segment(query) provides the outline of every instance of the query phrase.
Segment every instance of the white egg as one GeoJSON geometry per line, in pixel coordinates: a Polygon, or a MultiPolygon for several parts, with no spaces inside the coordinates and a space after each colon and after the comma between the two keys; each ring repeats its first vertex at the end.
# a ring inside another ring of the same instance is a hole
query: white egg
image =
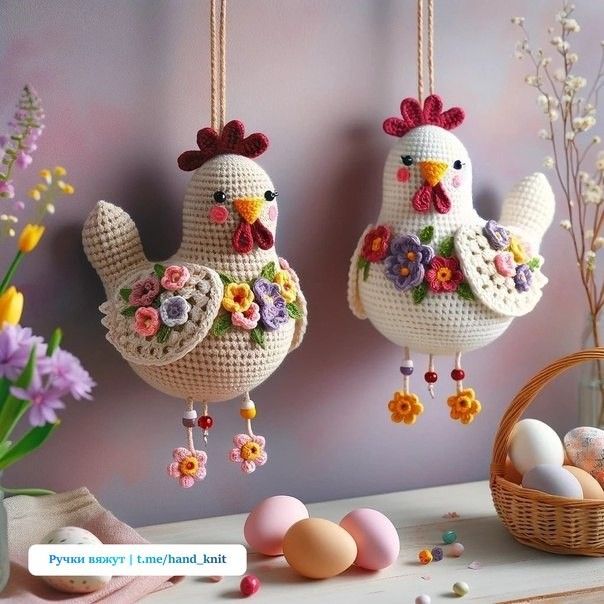
{"type": "Polygon", "coordinates": [[[541,464],[536,466],[523,475],[522,486],[525,488],[532,489],[556,496],[577,499],[583,499],[583,491],[580,482],[572,473],[557,465],[545,464],[541,464]]]}
{"type": "MultiPolygon", "coordinates": [[[[103,587],[111,580],[112,576],[42,576],[41,579],[51,586],[59,591],[67,593],[89,593],[97,591],[103,587]]],[[[45,536],[41,543],[46,544],[93,544],[97,545],[102,543],[94,534],[87,530],[79,527],[68,526],[59,528],[54,530],[45,536]]]]}
{"type": "Polygon", "coordinates": [[[564,462],[564,448],[560,439],[556,432],[546,424],[536,419],[523,419],[517,423],[510,437],[508,444],[510,458],[514,467],[523,475],[537,465],[550,464],[562,466],[564,462]]]}

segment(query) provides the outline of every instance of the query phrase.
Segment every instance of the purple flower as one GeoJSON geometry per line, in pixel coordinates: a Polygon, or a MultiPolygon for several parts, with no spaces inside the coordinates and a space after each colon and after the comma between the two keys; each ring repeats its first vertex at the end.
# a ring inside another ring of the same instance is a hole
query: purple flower
{"type": "Polygon", "coordinates": [[[92,379],[88,372],[83,368],[79,360],[72,354],[62,349],[58,348],[51,357],[47,357],[41,362],[41,367],[44,373],[48,375],[48,382],[55,390],[71,394],[76,400],[87,399],[91,399],[91,390],[96,384],[92,379]]]}
{"type": "Polygon", "coordinates": [[[129,297],[129,303],[134,306],[150,306],[160,291],[160,282],[158,278],[154,276],[148,276],[137,281],[134,285],[129,297]]]}
{"type": "Polygon", "coordinates": [[[186,323],[188,319],[188,314],[191,309],[191,306],[183,296],[176,295],[165,298],[160,307],[160,314],[162,322],[168,327],[172,327],[186,323]]]}
{"type": "Polygon", "coordinates": [[[533,276],[531,271],[529,267],[525,264],[521,264],[516,267],[516,273],[514,277],[513,277],[515,284],[516,289],[520,292],[524,292],[528,291],[531,285],[533,276]]]}
{"type": "Polygon", "coordinates": [[[37,336],[33,336],[30,328],[24,328],[18,325],[10,325],[6,324],[0,332],[0,377],[5,377],[10,380],[15,380],[20,375],[27,363],[33,346],[36,345],[36,356],[38,360],[45,358],[46,350],[46,346],[41,338],[37,336]]]}
{"type": "Polygon", "coordinates": [[[272,331],[277,329],[282,325],[288,322],[289,318],[286,304],[284,299],[281,295],[278,285],[270,282],[264,278],[258,278],[253,285],[253,289],[255,296],[255,301],[259,305],[261,322],[266,330],[272,331]]]}
{"type": "Polygon", "coordinates": [[[488,241],[492,249],[499,250],[506,248],[510,242],[510,236],[508,230],[493,220],[488,220],[483,228],[483,232],[488,241]]]}
{"type": "Polygon", "coordinates": [[[41,379],[38,373],[34,372],[30,385],[26,388],[11,387],[10,391],[12,395],[21,400],[30,401],[31,405],[29,413],[29,421],[32,426],[41,426],[47,423],[52,423],[57,422],[56,409],[62,409],[66,405],[59,399],[65,392],[54,387],[50,382],[43,384],[41,379]]]}
{"type": "Polygon", "coordinates": [[[16,156],[16,165],[21,169],[25,169],[32,163],[33,159],[31,156],[23,151],[19,151],[16,156]]]}
{"type": "Polygon", "coordinates": [[[5,148],[7,145],[10,139],[8,135],[2,134],[4,135],[0,135],[0,146],[1,148],[5,148]]]}
{"type": "Polygon", "coordinates": [[[405,291],[419,285],[424,279],[426,268],[434,256],[434,252],[431,247],[422,244],[417,236],[413,235],[400,235],[393,239],[390,246],[391,255],[385,259],[385,273],[388,279],[392,281],[397,289],[401,291],[405,291]]]}
{"type": "Polygon", "coordinates": [[[7,181],[0,181],[0,198],[4,198],[13,199],[15,192],[14,187],[12,183],[7,181]]]}

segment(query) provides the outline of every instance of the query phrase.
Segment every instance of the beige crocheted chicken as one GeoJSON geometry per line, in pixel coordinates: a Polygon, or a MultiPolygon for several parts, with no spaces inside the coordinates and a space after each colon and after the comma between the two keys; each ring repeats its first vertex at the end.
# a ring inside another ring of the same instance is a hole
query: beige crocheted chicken
{"type": "Polygon", "coordinates": [[[426,99],[423,107],[414,99],[403,99],[401,106],[402,118],[394,117],[384,121],[384,130],[398,139],[387,157],[383,179],[383,201],[376,226],[368,225],[360,239],[350,265],[348,296],[350,308],[359,319],[368,318],[381,334],[404,349],[402,390],[395,393],[389,407],[393,421],[413,424],[424,409],[418,397],[409,390],[413,364],[410,354],[411,350],[429,354],[429,366],[424,378],[431,394],[438,378],[432,358],[436,355],[455,355],[455,362],[451,375],[456,385],[456,393],[448,398],[451,418],[469,424],[480,411],[481,406],[473,390],[463,386],[464,372],[461,366],[461,353],[485,346],[501,335],[515,318],[529,313],[536,305],[547,280],[540,270],[544,260],[538,253],[542,237],[554,217],[554,195],[544,175],[536,173],[519,182],[504,202],[500,222],[483,220],[474,209],[472,198],[472,165],[466,149],[451,130],[463,123],[464,112],[456,107],[443,112],[440,97],[433,95],[426,99]]]}
{"type": "Polygon", "coordinates": [[[232,121],[225,126],[220,135],[208,127],[197,132],[198,150],[184,152],[179,158],[179,167],[193,172],[183,204],[183,235],[180,250],[166,262],[154,263],[146,259],[136,226],[126,213],[112,204],[100,201],[87,219],[83,232],[84,250],[104,285],[108,300],[101,306],[108,339],[143,380],[162,392],[188,401],[183,423],[189,434],[189,450],[177,448],[169,471],[184,487],[205,476],[205,453],[194,449],[191,430],[198,424],[206,438],[213,422],[207,411],[207,403],[226,400],[245,395],[240,413],[247,422],[248,434],[237,435],[231,457],[248,473],[266,461],[265,439],[252,433],[251,421],[257,413],[248,392],[268,378],[288,354],[302,342],[307,320],[306,303],[294,270],[276,253],[277,193],[267,173],[253,160],[267,149],[268,139],[258,132],[245,138],[242,122],[232,121]],[[204,405],[204,413],[198,420],[193,404],[198,401],[204,405]]]}

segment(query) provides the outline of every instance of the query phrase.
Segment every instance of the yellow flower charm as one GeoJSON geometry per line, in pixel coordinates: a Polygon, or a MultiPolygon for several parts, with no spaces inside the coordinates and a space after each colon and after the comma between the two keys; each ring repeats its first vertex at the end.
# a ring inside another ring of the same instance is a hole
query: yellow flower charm
{"type": "Polygon", "coordinates": [[[26,253],[33,251],[38,244],[44,232],[45,227],[41,225],[31,224],[27,224],[23,229],[18,242],[18,247],[21,252],[26,253]]]}
{"type": "Polygon", "coordinates": [[[481,411],[481,404],[476,398],[474,390],[470,388],[466,389],[462,390],[457,394],[449,397],[447,402],[450,409],[450,417],[455,420],[460,420],[462,424],[470,424],[481,411]]]}
{"type": "Polygon", "coordinates": [[[22,293],[17,291],[15,287],[11,285],[0,297],[0,327],[5,323],[15,325],[19,323],[22,314],[24,302],[24,298],[22,293]]]}
{"type": "Polygon", "coordinates": [[[254,299],[254,294],[250,287],[247,283],[229,283],[225,288],[222,304],[226,311],[233,313],[238,312],[243,313],[249,309],[254,299]]]}
{"type": "Polygon", "coordinates": [[[391,413],[391,420],[396,423],[403,423],[410,425],[416,422],[418,416],[423,413],[423,406],[416,395],[412,393],[405,393],[401,391],[396,391],[392,399],[388,404],[388,408],[391,413]]]}
{"type": "Polygon", "coordinates": [[[276,273],[273,282],[278,285],[281,295],[287,303],[294,303],[297,297],[297,287],[290,273],[284,270],[281,270],[276,273]]]}
{"type": "Polygon", "coordinates": [[[524,248],[518,239],[514,237],[511,237],[509,246],[509,250],[512,254],[516,263],[519,264],[523,264],[528,261],[528,257],[524,248]]]}

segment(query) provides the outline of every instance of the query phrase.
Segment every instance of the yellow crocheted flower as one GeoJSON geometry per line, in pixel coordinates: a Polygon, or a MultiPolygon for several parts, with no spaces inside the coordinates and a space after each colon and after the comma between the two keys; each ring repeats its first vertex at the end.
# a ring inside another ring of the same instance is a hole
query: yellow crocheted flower
{"type": "Polygon", "coordinates": [[[523,264],[528,261],[528,257],[526,252],[523,246],[520,241],[516,238],[512,236],[510,239],[509,250],[513,255],[514,259],[517,264],[523,264]]]}
{"type": "Polygon", "coordinates": [[[238,312],[242,313],[248,310],[254,300],[254,294],[250,287],[247,283],[229,283],[225,289],[222,304],[226,311],[233,313],[238,312]]]}
{"type": "Polygon", "coordinates": [[[462,390],[456,394],[449,397],[447,402],[450,409],[450,417],[455,420],[460,420],[462,424],[470,424],[481,411],[481,404],[476,398],[474,390],[470,388],[462,390]]]}
{"type": "Polygon", "coordinates": [[[288,271],[281,270],[276,273],[274,277],[274,281],[278,286],[282,296],[287,303],[291,303],[295,301],[297,297],[297,287],[291,275],[288,271]]]}
{"type": "Polygon", "coordinates": [[[401,391],[396,391],[392,399],[388,404],[388,408],[391,413],[391,420],[396,423],[403,423],[410,425],[416,422],[418,416],[423,413],[423,406],[416,395],[412,393],[405,393],[401,391]]]}

